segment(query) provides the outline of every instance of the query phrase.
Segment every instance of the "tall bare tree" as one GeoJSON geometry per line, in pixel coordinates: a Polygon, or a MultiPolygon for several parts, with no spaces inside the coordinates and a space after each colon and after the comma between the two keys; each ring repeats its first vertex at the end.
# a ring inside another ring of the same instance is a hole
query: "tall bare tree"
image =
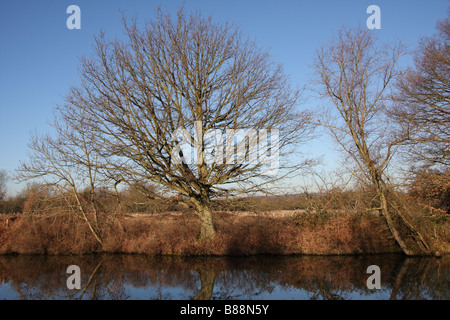
{"type": "MultiPolygon", "coordinates": [[[[155,19],[139,29],[136,19],[124,22],[127,40],[107,40],[103,32],[96,38],[94,56],[83,58],[81,68],[81,85],[71,89],[65,103],[57,109],[69,128],[84,128],[89,133],[90,145],[104,161],[98,166],[117,181],[123,181],[131,185],[145,186],[149,182],[160,185],[163,189],[181,194],[192,202],[201,221],[200,240],[213,239],[215,232],[210,205],[211,198],[222,194],[263,190],[268,184],[298,171],[306,162],[283,156],[295,152],[297,146],[310,135],[309,114],[298,110],[298,106],[301,90],[292,88],[281,66],[274,64],[267,52],[258,48],[254,42],[244,39],[239,28],[225,24],[217,24],[197,13],[186,15],[181,8],[174,18],[159,10],[155,19]]],[[[140,188],[151,197],[155,196],[151,189],[140,188]]]]}
{"type": "Polygon", "coordinates": [[[7,178],[7,174],[5,170],[0,170],[0,201],[3,200],[6,194],[6,188],[7,178]]]}
{"type": "Polygon", "coordinates": [[[100,210],[97,197],[99,187],[110,181],[107,176],[102,170],[102,158],[95,148],[92,135],[81,119],[77,127],[71,126],[62,119],[62,114],[56,113],[52,126],[55,130],[54,135],[49,134],[41,136],[36,134],[32,135],[29,147],[32,151],[29,163],[22,163],[16,172],[15,180],[20,181],[26,181],[32,179],[39,179],[46,185],[52,186],[56,193],[66,204],[69,211],[84,220],[98,243],[103,245],[103,235],[107,227],[112,223],[115,212],[104,213],[100,210]]]}
{"type": "Polygon", "coordinates": [[[327,116],[320,120],[322,125],[326,127],[343,150],[356,165],[364,180],[376,189],[380,210],[386,220],[392,234],[404,252],[409,255],[417,253],[415,243],[412,248],[406,241],[407,237],[402,232],[398,222],[401,221],[414,235],[420,238],[413,226],[401,215],[394,216],[388,202],[388,196],[390,187],[388,183],[387,170],[397,147],[405,138],[401,136],[395,136],[391,131],[393,123],[386,114],[392,104],[388,98],[389,90],[393,80],[399,75],[398,60],[405,52],[401,44],[379,46],[372,32],[360,27],[352,29],[342,28],[333,39],[317,51],[314,68],[317,76],[318,85],[321,96],[329,100],[331,107],[326,111],[327,116]]]}
{"type": "Polygon", "coordinates": [[[437,22],[437,34],[431,37],[425,37],[420,41],[419,46],[414,55],[414,68],[409,68],[398,80],[398,93],[395,97],[397,103],[396,107],[392,112],[393,117],[401,124],[403,132],[407,137],[406,144],[409,158],[415,160],[428,167],[432,166],[443,167],[445,171],[450,165],[450,16],[437,22]]]}

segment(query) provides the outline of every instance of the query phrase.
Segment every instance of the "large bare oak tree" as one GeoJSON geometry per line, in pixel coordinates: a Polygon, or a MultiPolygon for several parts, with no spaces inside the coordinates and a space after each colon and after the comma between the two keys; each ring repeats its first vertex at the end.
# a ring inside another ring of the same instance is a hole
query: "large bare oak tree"
{"type": "MultiPolygon", "coordinates": [[[[140,29],[136,19],[123,19],[127,40],[108,40],[103,32],[96,38],[93,56],[81,59],[81,86],[71,88],[65,103],[57,108],[60,121],[67,127],[76,132],[82,129],[89,137],[89,150],[95,153],[101,161],[88,163],[118,182],[124,182],[132,186],[140,185],[140,191],[151,197],[156,197],[153,186],[145,188],[149,182],[160,186],[163,190],[180,194],[193,204],[201,221],[200,240],[214,239],[215,231],[210,205],[212,197],[261,190],[270,183],[296,172],[306,163],[292,156],[298,146],[310,134],[309,114],[298,109],[301,90],[292,88],[281,66],[274,63],[267,51],[260,49],[254,42],[244,38],[239,28],[226,24],[218,24],[198,13],[186,14],[181,8],[175,17],[158,10],[156,18],[140,29]]],[[[25,169],[33,172],[32,164],[25,169]]]]}

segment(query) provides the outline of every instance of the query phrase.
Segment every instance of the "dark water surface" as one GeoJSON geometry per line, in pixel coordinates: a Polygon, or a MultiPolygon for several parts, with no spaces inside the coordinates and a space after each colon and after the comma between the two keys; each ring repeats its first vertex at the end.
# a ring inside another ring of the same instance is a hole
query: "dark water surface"
{"type": "Polygon", "coordinates": [[[102,300],[125,299],[137,300],[146,299],[162,299],[166,300],[179,299],[250,299],[265,300],[350,299],[354,300],[371,299],[381,300],[390,299],[419,299],[448,300],[450,296],[450,258],[407,258],[401,255],[339,256],[266,256],[234,257],[154,257],[138,255],[36,256],[20,255],[16,256],[0,256],[0,299],[98,299],[102,300]],[[81,275],[81,290],[69,289],[66,281],[71,275],[66,272],[69,265],[76,265],[80,267],[81,275]],[[372,275],[366,272],[369,265],[376,265],[380,267],[381,281],[381,289],[368,289],[366,280],[372,275]]]}

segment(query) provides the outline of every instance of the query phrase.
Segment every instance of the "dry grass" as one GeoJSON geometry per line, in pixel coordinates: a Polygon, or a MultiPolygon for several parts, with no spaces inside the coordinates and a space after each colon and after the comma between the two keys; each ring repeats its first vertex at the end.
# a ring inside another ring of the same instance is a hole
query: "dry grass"
{"type": "Polygon", "coordinates": [[[206,242],[198,242],[199,221],[195,214],[168,213],[160,214],[133,214],[119,217],[105,235],[103,249],[98,246],[83,221],[68,215],[36,216],[24,216],[14,221],[6,229],[4,218],[0,223],[0,253],[72,254],[80,254],[98,252],[163,255],[240,255],[263,254],[351,254],[399,252],[382,218],[370,215],[356,216],[339,214],[334,216],[319,216],[299,210],[300,211],[283,211],[257,214],[250,212],[215,212],[214,216],[217,235],[214,240],[206,242]]]}

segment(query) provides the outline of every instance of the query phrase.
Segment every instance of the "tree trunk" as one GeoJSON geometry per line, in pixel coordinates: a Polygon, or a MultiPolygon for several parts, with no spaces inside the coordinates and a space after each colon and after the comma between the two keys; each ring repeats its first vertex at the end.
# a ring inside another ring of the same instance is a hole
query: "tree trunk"
{"type": "Polygon", "coordinates": [[[386,197],[384,192],[383,191],[379,191],[380,202],[381,204],[381,209],[382,213],[386,220],[389,228],[396,241],[399,245],[404,253],[409,256],[415,254],[411,251],[403,240],[399,232],[395,226],[393,221],[392,216],[388,209],[386,197]]]}
{"type": "Polygon", "coordinates": [[[193,300],[211,300],[214,288],[215,279],[216,277],[216,273],[214,269],[212,268],[201,268],[198,272],[200,276],[201,286],[200,290],[199,291],[195,297],[193,297],[193,300]]]}
{"type": "Polygon", "coordinates": [[[198,211],[196,212],[200,219],[200,225],[201,223],[200,230],[199,241],[211,240],[215,238],[216,232],[213,222],[213,219],[209,201],[195,201],[196,206],[198,211]]]}
{"type": "Polygon", "coordinates": [[[404,261],[400,270],[396,276],[395,279],[390,297],[390,300],[397,300],[397,296],[400,291],[402,283],[404,279],[404,277],[411,263],[411,258],[406,258],[404,261]]]}

